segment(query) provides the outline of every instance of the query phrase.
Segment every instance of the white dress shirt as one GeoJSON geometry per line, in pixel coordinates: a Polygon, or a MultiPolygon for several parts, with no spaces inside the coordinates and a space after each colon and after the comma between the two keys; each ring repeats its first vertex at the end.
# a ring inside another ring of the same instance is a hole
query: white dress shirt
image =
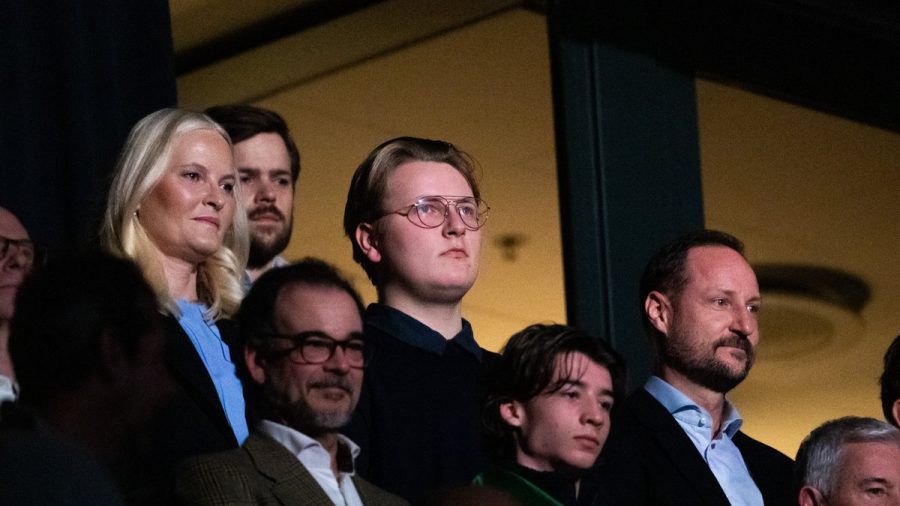
{"type": "Polygon", "coordinates": [[[360,451],[359,447],[350,439],[340,434],[336,434],[338,441],[338,477],[332,471],[331,456],[325,448],[317,441],[290,427],[268,420],[263,420],[258,427],[260,431],[264,433],[283,446],[297,457],[336,506],[362,506],[363,504],[352,480],[355,473],[354,462],[360,451]],[[342,452],[344,456],[349,453],[349,459],[341,459],[342,452]]]}
{"type": "Polygon", "coordinates": [[[0,404],[4,401],[15,401],[17,397],[17,391],[18,389],[15,382],[10,378],[0,374],[0,404]]]}

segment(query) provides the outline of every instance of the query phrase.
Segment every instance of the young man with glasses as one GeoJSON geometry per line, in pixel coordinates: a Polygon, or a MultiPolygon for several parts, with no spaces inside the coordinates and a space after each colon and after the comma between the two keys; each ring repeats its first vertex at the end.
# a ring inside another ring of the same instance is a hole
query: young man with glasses
{"type": "Polygon", "coordinates": [[[177,481],[177,493],[181,504],[333,504],[341,505],[378,504],[403,504],[402,500],[384,492],[355,476],[354,461],[359,452],[355,442],[337,433],[349,420],[359,398],[364,368],[372,356],[362,337],[361,300],[350,284],[325,262],[308,259],[296,264],[270,271],[259,278],[243,302],[238,318],[241,330],[245,367],[242,372],[247,396],[261,420],[240,449],[193,458],[183,465],[177,481]]]}
{"type": "Polygon", "coordinates": [[[18,289],[26,275],[30,272],[34,262],[35,254],[35,248],[25,228],[13,213],[4,208],[0,207],[0,402],[16,399],[15,376],[12,364],[8,354],[7,344],[9,335],[10,324],[14,313],[15,299],[18,289]]]}
{"type": "Polygon", "coordinates": [[[461,316],[462,299],[475,282],[478,273],[482,230],[489,209],[481,198],[471,158],[448,142],[407,137],[389,140],[376,148],[356,170],[347,197],[343,227],[352,244],[354,259],[362,266],[377,289],[379,302],[368,307],[363,318],[366,339],[375,347],[377,356],[367,371],[360,405],[347,432],[363,447],[361,469],[375,484],[415,502],[431,489],[469,483],[486,465],[480,428],[481,378],[485,367],[497,357],[477,345],[470,325],[461,316]]]}

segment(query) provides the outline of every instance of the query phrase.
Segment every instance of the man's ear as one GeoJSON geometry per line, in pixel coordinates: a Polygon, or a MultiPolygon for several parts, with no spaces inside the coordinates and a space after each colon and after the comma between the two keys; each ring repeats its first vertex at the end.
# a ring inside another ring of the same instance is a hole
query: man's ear
{"type": "Polygon", "coordinates": [[[819,490],[813,487],[807,485],[802,487],[799,492],[798,502],[799,500],[799,506],[823,506],[826,504],[824,498],[819,490]]]}
{"type": "Polygon", "coordinates": [[[499,406],[500,417],[508,424],[513,427],[521,427],[523,422],[523,405],[516,401],[512,401],[508,402],[502,403],[499,406]]]}
{"type": "Polygon", "coordinates": [[[895,425],[900,427],[900,399],[896,399],[892,407],[892,413],[895,425]]]}
{"type": "Polygon", "coordinates": [[[266,376],[264,366],[264,360],[257,350],[249,346],[246,346],[244,352],[244,357],[246,365],[251,377],[257,384],[262,385],[265,383],[266,376]]]}
{"type": "Polygon", "coordinates": [[[375,263],[380,262],[382,256],[379,247],[379,242],[374,225],[369,223],[361,223],[356,227],[355,238],[357,244],[370,262],[375,263]]]}
{"type": "Polygon", "coordinates": [[[656,330],[668,336],[668,328],[671,324],[672,313],[673,315],[671,300],[664,294],[658,291],[652,291],[647,296],[644,302],[645,315],[656,330]]]}

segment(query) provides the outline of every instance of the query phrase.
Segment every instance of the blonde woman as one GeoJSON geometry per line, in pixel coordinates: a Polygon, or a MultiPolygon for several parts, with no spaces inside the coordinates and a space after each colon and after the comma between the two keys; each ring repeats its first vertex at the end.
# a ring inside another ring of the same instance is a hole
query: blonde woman
{"type": "Polygon", "coordinates": [[[243,393],[231,356],[227,318],[237,310],[242,294],[239,278],[247,258],[247,221],[235,193],[239,191],[230,138],[220,126],[203,114],[177,109],[163,109],[144,118],[133,127],[120,158],[110,190],[101,236],[107,250],[136,261],[156,293],[161,310],[168,318],[167,365],[177,384],[171,404],[162,412],[151,436],[151,462],[167,479],[173,467],[186,456],[238,447],[248,434],[243,393]]]}

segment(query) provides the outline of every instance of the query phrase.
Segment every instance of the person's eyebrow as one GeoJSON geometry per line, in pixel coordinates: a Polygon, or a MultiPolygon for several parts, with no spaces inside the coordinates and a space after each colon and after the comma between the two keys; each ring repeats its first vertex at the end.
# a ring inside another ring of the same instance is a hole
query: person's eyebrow
{"type": "Polygon", "coordinates": [[[207,167],[201,163],[192,161],[184,164],[178,165],[178,168],[182,169],[187,168],[193,168],[204,172],[208,171],[207,167]]]}
{"type": "Polygon", "coordinates": [[[858,483],[863,486],[873,484],[878,484],[887,486],[891,483],[888,479],[876,476],[876,477],[865,478],[858,483]]]}

